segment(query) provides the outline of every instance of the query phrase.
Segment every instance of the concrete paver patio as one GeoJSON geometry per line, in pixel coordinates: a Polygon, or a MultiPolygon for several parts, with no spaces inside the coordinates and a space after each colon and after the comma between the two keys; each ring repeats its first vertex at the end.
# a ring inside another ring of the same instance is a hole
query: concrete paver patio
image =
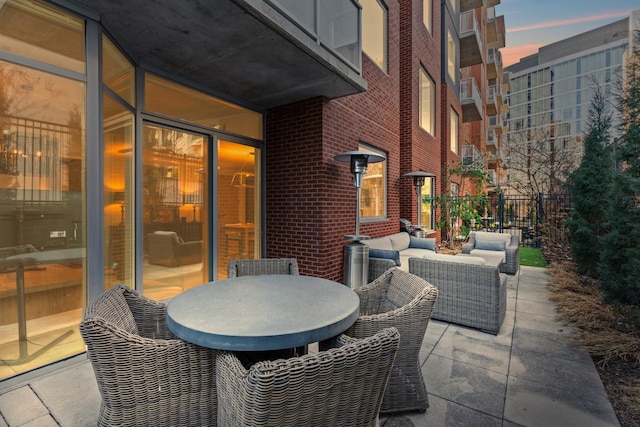
{"type": "MultiPolygon", "coordinates": [[[[456,325],[432,320],[427,330],[421,353],[422,371],[428,388],[430,407],[425,413],[408,413],[391,417],[381,417],[381,425],[386,427],[413,426],[615,426],[619,424],[597,372],[589,355],[568,342],[567,337],[572,330],[555,320],[555,305],[547,300],[547,270],[533,267],[522,267],[517,275],[509,277],[507,316],[497,336],[456,325]]],[[[0,382],[0,427],[11,426],[95,426],[98,414],[100,399],[93,371],[85,356],[81,355],[47,369],[47,373],[36,377],[29,375],[0,382]]]]}

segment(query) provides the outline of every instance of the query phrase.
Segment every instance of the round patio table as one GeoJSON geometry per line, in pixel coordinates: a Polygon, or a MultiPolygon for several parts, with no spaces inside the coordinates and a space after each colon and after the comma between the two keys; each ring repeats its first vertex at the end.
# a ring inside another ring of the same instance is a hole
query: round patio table
{"type": "Polygon", "coordinates": [[[339,283],[321,278],[297,275],[255,275],[210,282],[190,289],[174,297],[169,303],[167,309],[167,321],[169,329],[177,336],[191,343],[214,349],[241,351],[262,351],[286,349],[300,347],[335,336],[343,332],[356,321],[359,314],[359,298],[353,290],[339,283]]]}

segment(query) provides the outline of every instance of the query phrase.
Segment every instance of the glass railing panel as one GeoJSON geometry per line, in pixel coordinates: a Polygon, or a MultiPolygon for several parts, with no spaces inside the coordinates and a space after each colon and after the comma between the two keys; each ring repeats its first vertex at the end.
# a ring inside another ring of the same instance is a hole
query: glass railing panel
{"type": "Polygon", "coordinates": [[[360,65],[360,52],[359,9],[354,3],[341,0],[321,0],[319,8],[320,12],[319,33],[320,43],[337,52],[348,61],[359,69],[360,65]]]}
{"type": "Polygon", "coordinates": [[[361,71],[361,54],[360,7],[358,2],[354,0],[313,0],[302,2],[298,0],[269,0],[268,2],[274,6],[289,20],[303,29],[317,42],[321,44],[335,55],[359,72],[361,71]]]}
{"type": "Polygon", "coordinates": [[[273,3],[283,9],[300,24],[315,34],[318,32],[316,24],[317,20],[317,0],[302,1],[298,0],[273,0],[273,3]]]}

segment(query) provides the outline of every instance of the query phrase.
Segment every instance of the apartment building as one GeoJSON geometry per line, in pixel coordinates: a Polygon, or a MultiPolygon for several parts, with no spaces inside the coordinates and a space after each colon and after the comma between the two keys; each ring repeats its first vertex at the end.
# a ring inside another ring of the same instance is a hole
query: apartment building
{"type": "Polygon", "coordinates": [[[640,11],[635,11],[628,17],[540,48],[537,53],[524,58],[505,69],[509,87],[508,132],[505,136],[508,155],[509,172],[504,181],[504,186],[508,192],[515,194],[547,193],[560,191],[568,173],[579,164],[582,154],[582,138],[587,129],[588,115],[595,87],[599,87],[606,98],[609,112],[613,114],[611,133],[612,142],[619,136],[619,116],[616,97],[625,62],[625,57],[634,40],[633,36],[640,27],[640,11]]]}
{"type": "MultiPolygon", "coordinates": [[[[489,99],[490,88],[501,84],[501,72],[495,58],[504,42],[504,20],[495,16],[496,0],[235,0],[206,5],[184,2],[122,2],[101,0],[7,0],[0,5],[0,229],[0,277],[0,381],[85,351],[76,328],[87,302],[116,283],[124,283],[155,299],[169,298],[188,288],[226,277],[226,264],[231,258],[296,257],[302,274],[342,281],[345,235],[353,234],[356,194],[349,165],[335,160],[336,154],[358,150],[374,152],[386,160],[370,164],[362,186],[359,212],[361,233],[373,237],[397,232],[401,217],[417,222],[417,197],[407,172],[422,171],[434,174],[423,187],[423,195],[460,189],[461,181],[452,186],[442,178],[442,168],[464,160],[469,150],[490,168],[488,116],[503,110],[489,99]],[[31,263],[16,264],[10,257],[24,259],[26,253],[31,263]],[[467,41],[474,40],[477,46],[468,51],[467,41]]],[[[433,229],[436,214],[428,204],[421,204],[423,223],[433,229]]]]}
{"type": "MultiPolygon", "coordinates": [[[[488,0],[483,6],[474,3],[475,9],[462,10],[460,18],[461,35],[460,42],[461,46],[460,63],[461,72],[460,95],[463,109],[462,120],[466,125],[461,150],[462,162],[466,165],[483,168],[490,174],[486,189],[492,197],[499,188],[503,170],[502,136],[506,123],[504,119],[508,107],[504,102],[507,84],[503,79],[503,67],[500,49],[505,47],[506,37],[504,16],[497,15],[495,7],[501,2],[488,0]]],[[[460,190],[461,193],[473,194],[476,190],[471,182],[465,182],[460,190]]]]}

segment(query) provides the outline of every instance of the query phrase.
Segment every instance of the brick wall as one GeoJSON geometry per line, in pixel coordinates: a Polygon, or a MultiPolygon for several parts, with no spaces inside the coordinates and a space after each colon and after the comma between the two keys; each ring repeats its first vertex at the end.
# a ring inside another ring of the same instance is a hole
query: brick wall
{"type": "Polygon", "coordinates": [[[388,70],[383,71],[363,54],[363,76],[368,82],[368,90],[364,93],[332,100],[317,98],[269,110],[266,119],[266,257],[292,256],[298,259],[301,274],[311,275],[341,281],[343,276],[343,248],[346,243],[344,236],[355,232],[356,192],[348,164],[334,160],[334,156],[342,152],[357,150],[360,140],[387,153],[387,193],[388,219],[372,223],[361,223],[360,233],[375,237],[399,231],[400,212],[400,145],[399,6],[398,2],[388,1],[388,70]]]}
{"type": "MultiPolygon", "coordinates": [[[[441,148],[438,136],[442,133],[439,123],[441,123],[441,109],[439,108],[440,90],[438,83],[441,79],[440,71],[441,57],[440,52],[441,16],[439,2],[434,1],[432,5],[432,32],[429,33],[423,22],[423,2],[419,0],[401,0],[401,26],[400,64],[401,72],[401,174],[419,170],[436,174],[436,183],[441,182],[441,168],[440,164],[441,148]],[[420,127],[420,117],[419,74],[422,67],[436,85],[435,108],[436,106],[435,131],[432,135],[420,127]]],[[[416,197],[411,178],[403,178],[401,184],[401,217],[409,219],[415,224],[417,220],[416,197]]]]}

